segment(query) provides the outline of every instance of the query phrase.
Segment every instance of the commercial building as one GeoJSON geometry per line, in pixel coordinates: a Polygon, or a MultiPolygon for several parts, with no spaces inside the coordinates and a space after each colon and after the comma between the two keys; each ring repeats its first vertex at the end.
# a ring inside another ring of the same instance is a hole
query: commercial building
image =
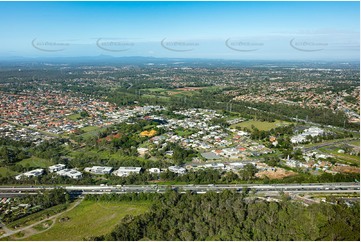
{"type": "Polygon", "coordinates": [[[150,168],[148,171],[150,172],[148,173],[157,174],[161,173],[161,169],[157,168],[150,168]]]}
{"type": "Polygon", "coordinates": [[[78,179],[82,178],[82,173],[74,169],[65,169],[61,170],[55,173],[61,176],[65,176],[69,177],[73,179],[78,179]]]}
{"type": "Polygon", "coordinates": [[[172,166],[168,167],[168,170],[175,173],[180,174],[184,174],[186,173],[186,169],[182,167],[176,166],[172,166]]]}
{"type": "Polygon", "coordinates": [[[16,176],[15,177],[16,180],[19,180],[23,178],[23,177],[27,177],[27,178],[31,177],[35,177],[40,176],[44,173],[44,169],[34,169],[36,170],[29,171],[22,174],[20,174],[16,176]]]}
{"type": "Polygon", "coordinates": [[[113,170],[113,168],[112,167],[100,166],[94,166],[92,167],[88,167],[84,169],[85,172],[89,172],[89,173],[102,175],[105,174],[110,174],[113,170]]]}
{"type": "Polygon", "coordinates": [[[118,167],[120,168],[112,173],[117,176],[124,177],[129,176],[131,174],[139,174],[142,168],[140,167],[118,167]]]}
{"type": "Polygon", "coordinates": [[[56,172],[61,170],[65,169],[66,165],[64,164],[58,164],[48,167],[50,173],[56,172]]]}

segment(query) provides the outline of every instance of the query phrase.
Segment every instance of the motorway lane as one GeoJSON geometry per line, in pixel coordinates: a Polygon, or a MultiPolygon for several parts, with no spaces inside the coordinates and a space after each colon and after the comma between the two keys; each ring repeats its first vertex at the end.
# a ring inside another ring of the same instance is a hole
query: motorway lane
{"type": "MultiPolygon", "coordinates": [[[[175,185],[171,186],[165,185],[124,185],[108,186],[104,185],[98,186],[61,186],[73,194],[90,194],[113,193],[143,192],[162,193],[170,189],[177,190],[180,192],[184,192],[189,191],[199,193],[210,191],[214,191],[219,192],[227,189],[242,192],[245,188],[253,190],[256,192],[277,192],[284,191],[282,192],[305,193],[323,192],[332,193],[355,192],[360,193],[360,188],[359,183],[324,183],[320,184],[230,184],[220,184],[214,185],[215,184],[202,185],[175,185]]],[[[0,187],[0,195],[10,194],[15,195],[33,194],[44,189],[54,189],[54,187],[34,186],[30,186],[12,187],[6,186],[8,187],[0,187]]]]}

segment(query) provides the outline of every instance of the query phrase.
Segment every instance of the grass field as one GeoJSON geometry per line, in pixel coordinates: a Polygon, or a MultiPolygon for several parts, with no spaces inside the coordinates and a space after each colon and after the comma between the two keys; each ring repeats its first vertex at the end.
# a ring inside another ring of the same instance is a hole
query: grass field
{"type": "Polygon", "coordinates": [[[239,127],[251,129],[252,125],[258,129],[261,130],[269,130],[278,127],[288,125],[291,123],[285,121],[277,120],[274,122],[266,122],[251,120],[248,121],[242,122],[237,124],[231,125],[231,128],[234,128],[239,127]]]}
{"type": "Polygon", "coordinates": [[[80,114],[78,113],[76,114],[74,114],[67,116],[67,119],[75,121],[81,118],[80,114]]]}
{"type": "Polygon", "coordinates": [[[338,150],[342,148],[320,148],[319,150],[325,153],[326,153],[330,154],[334,156],[344,163],[350,163],[359,166],[360,164],[360,157],[352,155],[342,153],[338,153],[338,150]]]}
{"type": "Polygon", "coordinates": [[[351,144],[349,145],[360,146],[360,140],[357,140],[349,142],[351,144]]]}
{"type": "Polygon", "coordinates": [[[124,216],[129,215],[138,215],[145,212],[149,209],[150,203],[142,202],[104,202],[84,201],[72,210],[61,215],[56,221],[53,227],[39,234],[28,237],[26,240],[39,240],[43,241],[56,240],[82,240],[87,237],[104,235],[112,231],[124,216]],[[59,222],[59,218],[70,218],[63,222],[59,222]]]}
{"type": "Polygon", "coordinates": [[[96,126],[88,126],[80,129],[83,130],[85,132],[90,132],[98,130],[100,130],[100,128],[96,126]]]}
{"type": "Polygon", "coordinates": [[[165,92],[169,90],[162,88],[149,88],[147,89],[141,89],[142,91],[157,92],[165,92]]]}
{"type": "Polygon", "coordinates": [[[175,131],[177,135],[183,137],[187,137],[194,133],[192,130],[177,130],[175,131]]]}
{"type": "Polygon", "coordinates": [[[83,136],[85,138],[93,136],[95,136],[101,131],[105,130],[107,128],[103,127],[102,128],[100,127],[92,126],[88,126],[81,129],[86,133],[81,134],[81,136],[83,136]]]}
{"type": "Polygon", "coordinates": [[[25,159],[19,162],[19,164],[25,167],[28,166],[33,167],[48,168],[46,167],[50,166],[54,164],[49,160],[44,159],[36,157],[31,157],[27,159],[25,159]]]}
{"type": "Polygon", "coordinates": [[[1,177],[5,177],[14,175],[17,173],[11,170],[6,167],[0,167],[0,173],[1,177]]]}
{"type": "Polygon", "coordinates": [[[48,220],[40,224],[33,227],[35,230],[40,231],[46,230],[46,229],[52,225],[53,221],[52,220],[48,220]]]}
{"type": "Polygon", "coordinates": [[[143,95],[142,96],[142,97],[149,98],[158,98],[167,100],[171,98],[168,97],[166,96],[161,96],[158,94],[155,95],[151,94],[145,94],[143,95]]]}
{"type": "Polygon", "coordinates": [[[39,221],[49,216],[55,215],[56,214],[60,212],[65,210],[68,207],[64,204],[60,204],[38,212],[32,214],[14,221],[6,225],[13,230],[16,226],[17,228],[27,226],[39,221]]]}

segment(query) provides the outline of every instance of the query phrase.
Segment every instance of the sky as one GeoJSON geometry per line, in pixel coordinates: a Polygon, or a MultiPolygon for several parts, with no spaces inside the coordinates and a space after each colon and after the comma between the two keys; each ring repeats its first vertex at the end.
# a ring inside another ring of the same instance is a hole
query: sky
{"type": "Polygon", "coordinates": [[[135,56],[183,58],[205,58],[265,60],[359,60],[360,52],[360,9],[359,2],[0,2],[0,57],[22,56],[27,57],[61,57],[106,55],[115,56],[135,56]]]}

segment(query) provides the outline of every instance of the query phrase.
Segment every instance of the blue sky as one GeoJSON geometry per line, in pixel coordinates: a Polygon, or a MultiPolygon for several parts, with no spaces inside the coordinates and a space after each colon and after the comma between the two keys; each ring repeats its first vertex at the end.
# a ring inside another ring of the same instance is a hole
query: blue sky
{"type": "Polygon", "coordinates": [[[30,57],[49,56],[93,56],[98,55],[133,56],[219,58],[230,59],[285,60],[359,60],[359,53],[360,9],[359,2],[0,2],[0,56],[26,56],[30,57]]]}

